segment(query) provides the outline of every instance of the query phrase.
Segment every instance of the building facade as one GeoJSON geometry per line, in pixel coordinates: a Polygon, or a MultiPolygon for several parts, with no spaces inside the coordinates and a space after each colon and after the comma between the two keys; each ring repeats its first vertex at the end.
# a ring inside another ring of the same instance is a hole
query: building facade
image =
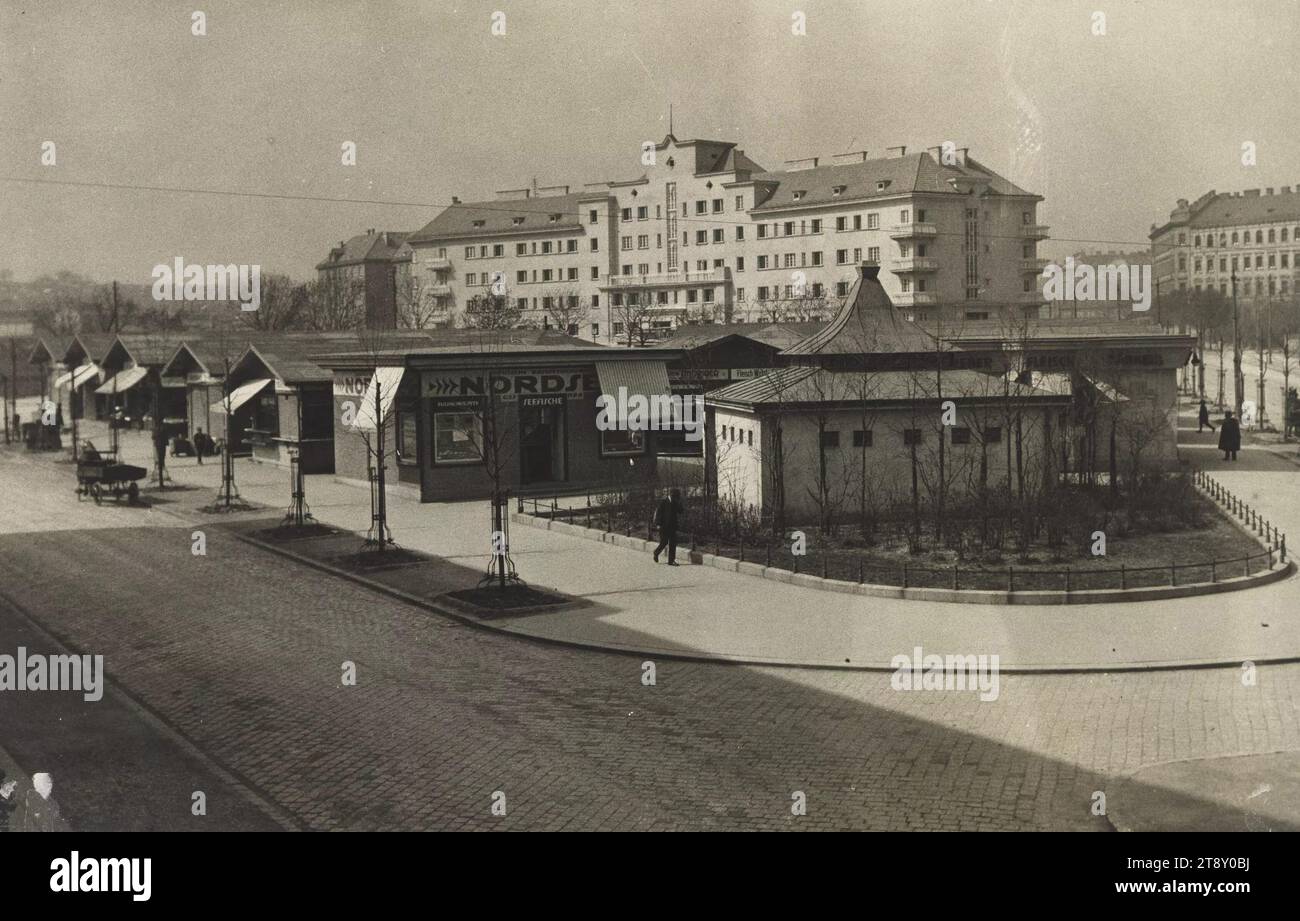
{"type": "Polygon", "coordinates": [[[334,299],[359,314],[364,311],[366,325],[372,328],[393,328],[414,323],[405,322],[418,307],[418,293],[411,284],[411,249],[404,244],[409,232],[378,231],[371,229],[333,247],[326,258],[316,266],[321,296],[334,299]]]}
{"type": "Polygon", "coordinates": [[[1237,296],[1244,301],[1265,301],[1271,297],[1290,298],[1300,284],[1300,185],[1220,194],[1212,190],[1191,203],[1181,198],[1165,224],[1152,226],[1150,236],[1155,278],[1162,292],[1214,289],[1227,296],[1233,293],[1232,281],[1235,274],[1237,296]]]}
{"type": "Polygon", "coordinates": [[[640,175],[633,179],[592,183],[577,192],[565,187],[501,191],[493,202],[454,203],[410,238],[413,278],[433,293],[448,322],[460,323],[473,298],[504,297],[529,321],[613,344],[646,344],[685,322],[766,322],[828,319],[847,293],[862,262],[880,264],[883,284],[892,299],[922,319],[945,310],[963,318],[983,319],[1008,309],[1036,313],[1042,301],[1037,278],[1043,267],[1036,246],[1048,234],[1037,218],[1038,195],[1023,190],[952,146],[911,153],[901,146],[875,159],[866,151],[786,162],[784,170],[768,172],[730,141],[684,140],[669,135],[639,152],[640,175]]]}

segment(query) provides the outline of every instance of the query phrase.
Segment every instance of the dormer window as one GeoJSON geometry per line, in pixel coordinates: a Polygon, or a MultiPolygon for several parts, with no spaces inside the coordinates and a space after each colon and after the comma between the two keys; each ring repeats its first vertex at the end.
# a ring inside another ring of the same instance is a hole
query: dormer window
{"type": "Polygon", "coordinates": [[[842,185],[837,185],[832,188],[832,193],[834,197],[838,197],[842,195],[846,188],[846,186],[842,185]]]}
{"type": "Polygon", "coordinates": [[[891,182],[888,180],[881,180],[876,182],[876,191],[884,191],[888,186],[891,182]]]}
{"type": "Polygon", "coordinates": [[[521,216],[517,216],[512,219],[512,224],[515,226],[521,226],[524,222],[525,218],[521,216]]]}
{"type": "Polygon", "coordinates": [[[550,223],[557,223],[561,217],[561,213],[552,213],[549,217],[550,223]]]}
{"type": "Polygon", "coordinates": [[[485,226],[485,221],[481,219],[472,221],[475,228],[481,228],[485,226]]]}
{"type": "Polygon", "coordinates": [[[806,195],[806,190],[796,190],[793,194],[793,201],[799,201],[806,195]]]}

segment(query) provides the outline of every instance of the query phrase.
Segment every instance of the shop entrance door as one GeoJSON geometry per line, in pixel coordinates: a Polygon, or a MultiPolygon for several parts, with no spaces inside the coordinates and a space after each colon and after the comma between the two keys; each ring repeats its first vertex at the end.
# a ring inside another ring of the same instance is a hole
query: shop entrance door
{"type": "Polygon", "coordinates": [[[521,401],[520,410],[521,432],[520,450],[521,466],[521,484],[530,484],[562,481],[566,479],[565,458],[565,410],[563,397],[550,398],[538,397],[521,401]]]}

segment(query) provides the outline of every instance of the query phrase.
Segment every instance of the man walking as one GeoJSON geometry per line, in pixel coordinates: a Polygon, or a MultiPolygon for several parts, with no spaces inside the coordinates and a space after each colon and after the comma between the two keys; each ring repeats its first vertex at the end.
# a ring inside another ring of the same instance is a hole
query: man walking
{"type": "Polygon", "coordinates": [[[666,547],[668,551],[668,565],[673,566],[679,565],[675,560],[677,541],[677,533],[682,515],[682,505],[680,489],[672,489],[669,497],[661,500],[657,506],[654,518],[654,526],[660,530],[661,541],[653,554],[654,561],[658,563],[660,554],[666,547]]]}
{"type": "Polygon", "coordinates": [[[1224,452],[1224,460],[1237,460],[1237,453],[1240,449],[1241,443],[1240,426],[1232,411],[1227,411],[1221,425],[1218,443],[1218,448],[1224,452]]]}
{"type": "Polygon", "coordinates": [[[1198,433],[1201,433],[1205,427],[1209,428],[1212,433],[1216,430],[1211,421],[1209,411],[1206,402],[1202,399],[1199,404],[1198,419],[1198,433]]]}

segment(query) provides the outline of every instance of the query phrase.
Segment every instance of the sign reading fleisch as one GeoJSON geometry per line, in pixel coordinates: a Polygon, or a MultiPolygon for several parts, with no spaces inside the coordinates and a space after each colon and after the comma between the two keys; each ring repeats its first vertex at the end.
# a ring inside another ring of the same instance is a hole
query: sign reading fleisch
{"type": "Polygon", "coordinates": [[[424,375],[423,392],[426,397],[440,398],[496,395],[505,401],[513,401],[522,396],[552,396],[575,399],[600,388],[594,373],[571,370],[532,370],[518,371],[508,370],[497,372],[429,372],[424,375]]]}

